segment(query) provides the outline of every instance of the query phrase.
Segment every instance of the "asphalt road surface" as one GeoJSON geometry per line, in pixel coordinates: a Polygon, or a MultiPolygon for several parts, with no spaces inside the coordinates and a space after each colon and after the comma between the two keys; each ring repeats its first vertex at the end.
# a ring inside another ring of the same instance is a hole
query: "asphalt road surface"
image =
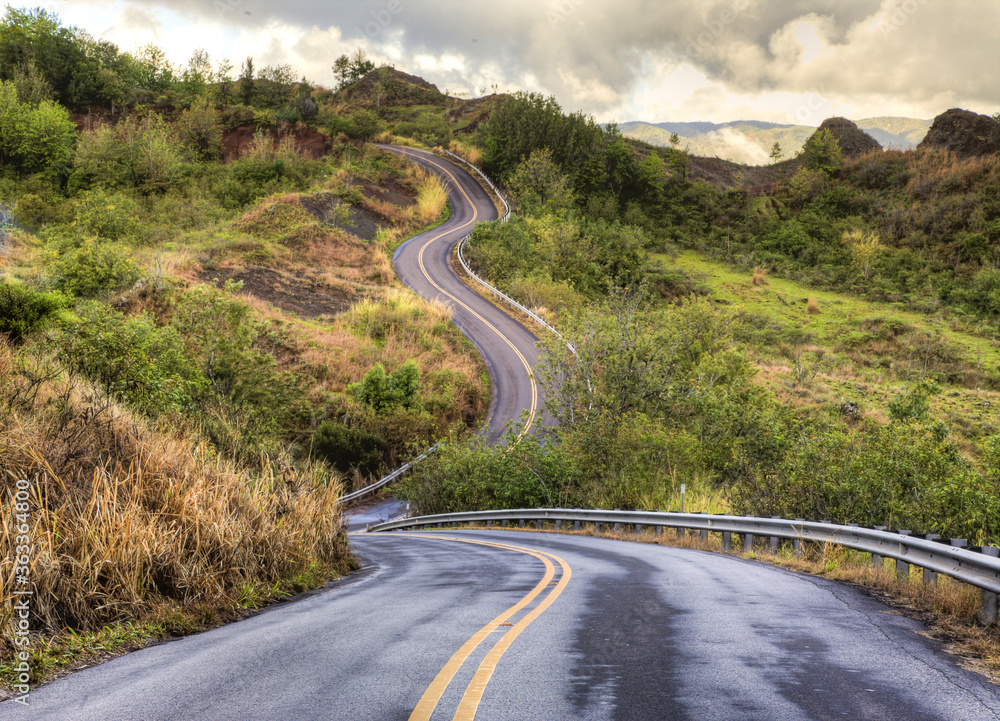
{"type": "Polygon", "coordinates": [[[506,531],[445,531],[354,535],[353,542],[366,567],[354,576],[235,624],[126,655],[31,692],[29,707],[0,703],[0,719],[89,721],[209,719],[215,721],[447,719],[593,721],[865,719],[876,721],[981,721],[1000,718],[1000,689],[960,667],[936,643],[918,635],[919,625],[846,586],[725,555],[579,536],[506,531]]]}
{"type": "Polygon", "coordinates": [[[525,429],[519,422],[525,412],[530,427],[543,420],[542,401],[537,383],[531,372],[538,359],[537,337],[520,323],[473,291],[455,273],[450,262],[453,249],[460,239],[471,232],[477,223],[496,219],[498,215],[490,196],[464,169],[431,153],[410,148],[379,146],[403,156],[438,176],[447,189],[452,212],[448,221],[437,229],[413,238],[398,249],[393,260],[394,267],[405,284],[424,297],[444,301],[452,310],[452,319],[479,349],[486,361],[493,379],[493,396],[486,429],[487,435],[494,440],[501,439],[508,421],[516,422],[518,433],[525,429]]]}

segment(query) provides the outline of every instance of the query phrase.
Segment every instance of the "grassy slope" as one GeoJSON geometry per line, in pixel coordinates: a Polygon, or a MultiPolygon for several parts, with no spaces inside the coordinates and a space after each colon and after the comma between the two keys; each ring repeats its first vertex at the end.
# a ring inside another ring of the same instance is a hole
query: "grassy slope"
{"type": "Polygon", "coordinates": [[[655,255],[653,261],[685,273],[709,289],[714,300],[767,320],[772,332],[751,343],[753,359],[760,369],[760,380],[775,389],[780,399],[793,406],[825,413],[846,400],[860,403],[862,414],[886,421],[886,404],[906,384],[935,373],[951,370],[954,378],[964,382],[945,383],[945,392],[934,399],[934,413],[970,440],[996,429],[995,409],[1000,403],[1000,391],[986,388],[991,374],[994,379],[1000,366],[1000,349],[996,340],[956,330],[943,318],[908,311],[888,303],[872,303],[853,296],[805,288],[791,280],[769,277],[762,286],[754,285],[752,276],[688,250],[674,259],[655,255]],[[890,340],[879,338],[877,331],[887,321],[897,321],[912,329],[890,340]],[[982,371],[979,390],[975,385],[977,367],[982,371]],[[942,350],[950,351],[950,361],[940,360],[942,350]],[[810,297],[820,312],[808,312],[810,297]]]}

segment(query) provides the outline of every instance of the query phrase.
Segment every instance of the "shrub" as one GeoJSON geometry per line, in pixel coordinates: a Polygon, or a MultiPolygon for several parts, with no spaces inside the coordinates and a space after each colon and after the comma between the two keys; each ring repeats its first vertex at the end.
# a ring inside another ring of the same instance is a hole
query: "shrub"
{"type": "Polygon", "coordinates": [[[208,98],[200,98],[192,107],[182,113],[177,125],[181,139],[197,159],[204,160],[214,160],[220,157],[222,152],[222,126],[220,115],[208,98]]]}
{"type": "Polygon", "coordinates": [[[430,146],[442,146],[447,144],[451,137],[451,128],[442,116],[432,112],[422,113],[418,119],[401,123],[396,127],[394,132],[399,135],[409,137],[430,146]]]}
{"type": "Polygon", "coordinates": [[[10,166],[22,173],[49,170],[63,170],[70,161],[76,130],[67,110],[54,101],[45,100],[36,105],[19,102],[17,90],[13,82],[0,81],[0,166],[10,166]]]}
{"type": "Polygon", "coordinates": [[[935,380],[925,379],[908,391],[905,387],[902,393],[887,403],[890,416],[893,420],[903,422],[915,422],[924,421],[929,418],[930,406],[930,397],[941,393],[941,387],[935,380]]]}
{"type": "Polygon", "coordinates": [[[142,275],[127,247],[112,243],[105,243],[94,237],[87,237],[78,243],[63,241],[56,243],[56,248],[49,253],[47,264],[55,288],[68,294],[85,298],[91,298],[103,293],[113,293],[133,286],[142,275]]]}
{"type": "Polygon", "coordinates": [[[268,336],[275,331],[254,318],[252,307],[234,295],[242,286],[229,280],[223,289],[206,286],[194,286],[178,299],[170,324],[186,338],[186,354],[191,357],[208,383],[195,399],[204,433],[225,453],[246,463],[259,463],[266,454],[277,453],[279,440],[308,421],[302,380],[298,375],[281,369],[267,347],[275,341],[268,336]]]}
{"type": "Polygon", "coordinates": [[[409,360],[390,375],[386,375],[384,366],[380,363],[367,372],[361,382],[348,387],[348,391],[354,394],[360,401],[374,410],[377,415],[386,415],[399,408],[406,410],[419,410],[420,406],[419,386],[420,374],[416,361],[409,360]]]}
{"type": "Polygon", "coordinates": [[[26,287],[4,282],[0,284],[0,333],[6,334],[12,343],[16,345],[22,343],[25,337],[42,329],[55,313],[65,305],[65,299],[60,295],[52,293],[40,293],[26,287]]]}
{"type": "Polygon", "coordinates": [[[336,469],[346,474],[355,469],[364,474],[371,476],[377,473],[382,463],[382,455],[385,448],[384,442],[376,435],[357,429],[353,429],[337,422],[327,421],[320,425],[313,436],[312,448],[315,455],[325,460],[336,469]]]}
{"type": "Polygon", "coordinates": [[[107,393],[149,415],[155,416],[164,411],[180,411],[191,406],[192,394],[207,383],[184,353],[183,341],[174,328],[158,328],[146,315],[129,318],[100,302],[88,301],[78,305],[75,312],[80,321],[68,323],[59,342],[65,360],[70,367],[101,386],[107,393]]]}
{"type": "Polygon", "coordinates": [[[71,185],[84,189],[92,184],[108,188],[134,188],[144,193],[162,192],[172,186],[179,180],[182,161],[181,148],[172,131],[158,115],[147,115],[141,118],[129,115],[113,127],[106,125],[84,132],[79,139],[74,160],[76,167],[71,185]]]}
{"type": "Polygon", "coordinates": [[[78,230],[86,235],[92,235],[108,241],[129,243],[136,240],[142,227],[138,204],[129,196],[119,192],[109,192],[99,188],[81,194],[75,203],[75,224],[78,230]]]}
{"type": "Polygon", "coordinates": [[[565,475],[565,459],[557,447],[549,446],[535,436],[528,436],[515,443],[511,433],[508,446],[501,452],[479,437],[468,443],[447,442],[443,444],[439,451],[415,466],[414,471],[401,482],[399,496],[414,504],[420,513],[432,513],[509,508],[529,508],[559,505],[555,479],[565,475]]]}

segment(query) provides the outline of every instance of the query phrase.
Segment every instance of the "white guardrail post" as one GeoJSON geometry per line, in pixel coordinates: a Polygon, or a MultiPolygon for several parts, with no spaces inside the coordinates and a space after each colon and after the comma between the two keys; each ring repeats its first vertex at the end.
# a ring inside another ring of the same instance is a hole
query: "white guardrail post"
{"type": "Polygon", "coordinates": [[[596,529],[604,525],[627,524],[638,530],[644,527],[682,529],[688,531],[699,531],[703,539],[710,533],[721,533],[724,550],[729,550],[732,534],[739,534],[747,541],[756,536],[769,538],[768,548],[776,551],[781,541],[791,541],[798,552],[803,541],[821,544],[834,544],[868,553],[875,557],[895,559],[898,576],[908,578],[912,565],[934,574],[942,574],[979,588],[982,593],[981,621],[985,624],[997,624],[997,597],[1000,592],[1000,549],[991,545],[975,551],[964,547],[965,541],[948,542],[915,536],[908,531],[896,532],[856,526],[796,520],[687,513],[541,508],[441,514],[400,519],[371,526],[370,532],[381,532],[467,524],[517,523],[519,528],[532,522],[537,529],[547,522],[561,529],[572,521],[574,530],[579,530],[582,523],[592,524],[596,529]]]}
{"type": "MultiPolygon", "coordinates": [[[[458,257],[463,268],[470,277],[501,300],[522,312],[564,342],[572,354],[576,355],[576,349],[552,326],[535,313],[498,289],[476,274],[469,265],[465,257],[464,250],[471,237],[471,233],[460,240],[457,249],[458,257]]],[[[498,220],[502,223],[506,223],[511,214],[510,206],[490,179],[478,168],[460,156],[447,150],[443,150],[448,155],[471,168],[493,191],[503,204],[506,213],[498,220]]]]}

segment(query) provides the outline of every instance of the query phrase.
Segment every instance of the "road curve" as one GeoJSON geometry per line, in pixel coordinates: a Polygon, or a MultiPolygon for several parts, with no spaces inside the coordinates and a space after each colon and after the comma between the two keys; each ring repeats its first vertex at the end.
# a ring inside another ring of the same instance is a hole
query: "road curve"
{"type": "Polygon", "coordinates": [[[411,239],[397,249],[393,261],[397,273],[406,285],[425,298],[441,300],[451,308],[453,321],[478,348],[486,361],[492,377],[493,395],[485,432],[494,441],[501,439],[508,421],[518,422],[523,412],[527,412],[529,427],[541,419],[543,405],[538,386],[531,372],[538,359],[537,337],[509,314],[493,305],[467,286],[456,274],[450,263],[452,251],[460,239],[471,232],[477,223],[497,219],[497,211],[488,194],[464,169],[429,152],[396,146],[378,146],[383,149],[405,157],[439,177],[446,187],[452,212],[449,220],[440,227],[411,239]]]}
{"type": "Polygon", "coordinates": [[[588,537],[508,531],[442,530],[407,534],[358,534],[352,540],[366,567],[356,575],[235,624],[126,655],[33,691],[28,709],[6,702],[0,705],[0,719],[98,721],[253,721],[266,719],[384,721],[411,719],[599,721],[720,720],[986,721],[1000,718],[1000,689],[958,666],[940,645],[918,634],[920,626],[845,585],[719,554],[588,537]]]}

